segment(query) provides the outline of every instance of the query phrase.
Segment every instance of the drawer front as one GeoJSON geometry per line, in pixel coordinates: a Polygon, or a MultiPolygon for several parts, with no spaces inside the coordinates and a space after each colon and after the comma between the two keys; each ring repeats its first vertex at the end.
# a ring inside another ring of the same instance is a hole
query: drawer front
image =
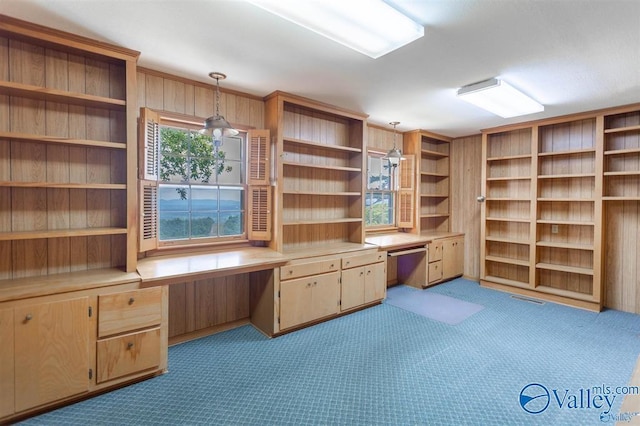
{"type": "Polygon", "coordinates": [[[342,269],[345,269],[362,266],[379,262],[383,261],[386,257],[386,252],[373,252],[369,253],[359,255],[351,256],[342,258],[342,269]]]}
{"type": "Polygon", "coordinates": [[[429,262],[433,262],[435,261],[442,260],[442,243],[443,242],[439,241],[437,242],[433,242],[428,245],[429,262]]]}
{"type": "Polygon", "coordinates": [[[443,275],[442,268],[442,261],[438,261],[430,263],[429,264],[429,270],[428,279],[429,283],[433,283],[442,280],[443,275]]]}
{"type": "Polygon", "coordinates": [[[160,324],[162,319],[162,291],[161,287],[154,287],[152,288],[144,289],[112,294],[100,295],[98,299],[98,338],[107,336],[154,326],[160,324]]]}
{"type": "Polygon", "coordinates": [[[339,270],[340,264],[340,259],[330,259],[326,260],[284,266],[280,268],[280,280],[286,280],[301,277],[315,275],[339,270]]]}
{"type": "Polygon", "coordinates": [[[150,330],[101,340],[97,342],[97,374],[96,379],[98,383],[114,379],[153,368],[160,365],[160,354],[161,350],[160,339],[160,327],[150,330]]]}

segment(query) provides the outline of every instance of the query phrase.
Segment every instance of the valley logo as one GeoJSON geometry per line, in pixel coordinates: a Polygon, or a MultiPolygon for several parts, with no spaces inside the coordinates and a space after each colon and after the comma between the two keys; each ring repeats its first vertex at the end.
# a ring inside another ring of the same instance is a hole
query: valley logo
{"type": "Polygon", "coordinates": [[[540,414],[549,408],[549,406],[557,405],[558,409],[600,409],[602,415],[608,415],[616,398],[616,392],[612,392],[610,386],[597,386],[590,388],[581,388],[576,392],[572,392],[568,389],[559,390],[555,389],[550,390],[541,384],[537,383],[530,383],[523,387],[519,395],[519,403],[523,410],[530,414],[540,414]]]}

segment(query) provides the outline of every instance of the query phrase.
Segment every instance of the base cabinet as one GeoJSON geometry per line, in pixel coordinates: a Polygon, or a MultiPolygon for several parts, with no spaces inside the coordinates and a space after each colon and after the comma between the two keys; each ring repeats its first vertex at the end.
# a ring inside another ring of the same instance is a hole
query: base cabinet
{"type": "Polygon", "coordinates": [[[434,241],[429,243],[427,248],[428,252],[428,268],[427,281],[428,285],[435,284],[443,280],[443,275],[442,261],[443,257],[443,247],[441,241],[434,241]]]}
{"type": "Polygon", "coordinates": [[[463,275],[464,271],[464,236],[456,236],[458,237],[449,238],[443,241],[442,254],[442,279],[444,280],[463,275]]]}
{"type": "Polygon", "coordinates": [[[32,411],[61,404],[119,384],[162,372],[167,367],[167,289],[162,286],[139,290],[137,282],[122,284],[5,301],[0,303],[0,424],[29,415],[32,411]]]}
{"type": "Polygon", "coordinates": [[[386,295],[386,252],[379,252],[368,254],[342,258],[342,264],[341,287],[341,311],[346,311],[375,301],[384,299],[386,295]]]}
{"type": "Polygon", "coordinates": [[[280,328],[285,329],[326,317],[337,313],[339,308],[340,288],[340,273],[336,271],[328,273],[310,276],[281,282],[280,311],[280,328]]]}

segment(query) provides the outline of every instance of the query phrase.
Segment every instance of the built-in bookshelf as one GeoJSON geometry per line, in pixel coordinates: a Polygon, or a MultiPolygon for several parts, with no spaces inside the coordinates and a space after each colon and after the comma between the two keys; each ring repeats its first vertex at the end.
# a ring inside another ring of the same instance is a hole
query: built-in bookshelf
{"type": "Polygon", "coordinates": [[[135,65],[138,53],[78,39],[70,44],[63,33],[43,29],[3,16],[0,32],[0,115],[6,119],[0,120],[0,242],[0,279],[11,279],[90,269],[120,267],[135,271],[136,258],[134,220],[127,209],[134,206],[136,197],[135,170],[136,135],[135,110],[135,65]]]}
{"type": "Polygon", "coordinates": [[[276,157],[275,232],[271,244],[273,248],[284,252],[329,245],[362,244],[364,240],[363,209],[364,131],[365,116],[332,107],[280,92],[276,92],[266,98],[266,122],[276,140],[276,157]]]}

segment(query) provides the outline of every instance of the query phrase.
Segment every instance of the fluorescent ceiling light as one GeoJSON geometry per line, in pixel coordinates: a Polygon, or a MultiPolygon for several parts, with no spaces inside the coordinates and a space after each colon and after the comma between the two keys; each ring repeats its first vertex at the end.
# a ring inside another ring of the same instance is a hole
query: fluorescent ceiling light
{"type": "Polygon", "coordinates": [[[494,78],[480,82],[465,86],[459,89],[457,93],[458,97],[468,102],[502,117],[506,118],[534,113],[544,111],[544,106],[529,97],[508,84],[504,81],[494,78]]]}
{"type": "Polygon", "coordinates": [[[377,58],[403,46],[423,36],[424,32],[423,26],[404,15],[394,8],[381,0],[249,0],[249,2],[261,8],[373,58],[377,58]]]}

